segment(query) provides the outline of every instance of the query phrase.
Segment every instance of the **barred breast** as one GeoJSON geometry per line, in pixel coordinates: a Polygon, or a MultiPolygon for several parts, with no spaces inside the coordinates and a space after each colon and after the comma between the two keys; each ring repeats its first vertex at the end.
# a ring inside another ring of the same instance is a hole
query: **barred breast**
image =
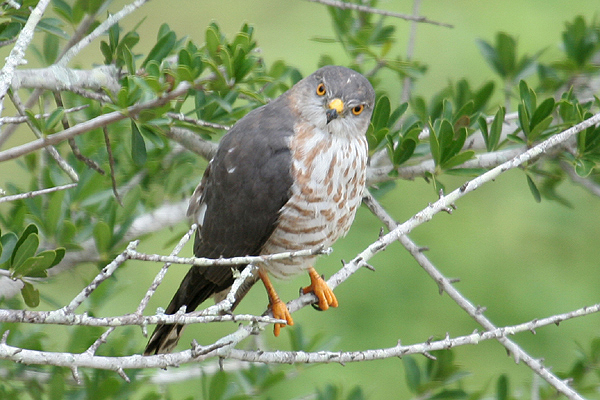
{"type": "MultiPolygon", "coordinates": [[[[334,135],[312,126],[302,124],[295,127],[296,134],[291,138],[290,147],[292,151],[292,173],[294,180],[291,189],[291,198],[282,208],[277,226],[263,248],[262,254],[268,254],[314,248],[322,245],[328,248],[339,238],[348,232],[362,199],[365,186],[367,158],[367,143],[366,136],[334,135]]],[[[285,278],[302,272],[313,265],[315,257],[271,262],[266,265],[267,270],[276,278],[285,278]]]]}

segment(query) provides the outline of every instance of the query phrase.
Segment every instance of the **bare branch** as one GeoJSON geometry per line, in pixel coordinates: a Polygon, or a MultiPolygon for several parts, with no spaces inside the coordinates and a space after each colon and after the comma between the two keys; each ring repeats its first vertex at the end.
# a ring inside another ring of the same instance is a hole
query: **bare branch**
{"type": "Polygon", "coordinates": [[[53,65],[48,68],[20,70],[15,73],[10,86],[15,90],[22,88],[28,88],[41,89],[53,91],[75,91],[84,89],[96,91],[102,91],[106,88],[112,92],[117,92],[120,87],[117,71],[115,67],[111,65],[105,65],[86,70],[71,69],[56,65],[53,65]]]}
{"type": "MultiPolygon", "coordinates": [[[[391,165],[379,167],[372,167],[367,170],[367,181],[369,185],[375,185],[379,183],[399,178],[411,180],[419,177],[423,177],[428,173],[435,173],[435,162],[431,159],[427,159],[416,165],[402,166],[396,168],[397,176],[390,176],[390,172],[394,169],[391,165]]],[[[523,153],[524,148],[514,148],[510,149],[487,153],[477,155],[474,159],[468,161],[456,167],[458,169],[479,168],[483,168],[487,169],[495,167],[506,162],[523,153]]]]}
{"type": "MultiPolygon", "coordinates": [[[[79,177],[75,171],[71,166],[59,153],[55,147],[49,145],[44,147],[49,155],[53,158],[60,168],[75,182],[79,182],[79,177]]],[[[25,115],[25,109],[17,93],[11,90],[10,89],[9,94],[11,99],[16,108],[20,114],[25,115]]],[[[30,120],[27,120],[27,124],[34,134],[39,138],[43,137],[42,133],[38,129],[30,120]]]]}
{"type": "Polygon", "coordinates": [[[184,122],[202,127],[211,127],[209,128],[228,130],[231,128],[230,126],[218,124],[197,119],[186,117],[184,114],[180,113],[168,112],[166,115],[171,118],[184,122]]]}
{"type": "MultiPolygon", "coordinates": [[[[446,292],[464,311],[489,332],[499,330],[492,322],[483,315],[480,308],[475,306],[467,299],[453,286],[451,281],[444,276],[439,271],[424,254],[419,247],[406,236],[400,236],[398,239],[422,267],[440,287],[440,293],[446,292]]],[[[506,337],[506,334],[513,334],[518,331],[528,330],[533,331],[539,326],[540,320],[536,320],[515,327],[501,328],[502,335],[495,337],[514,357],[517,363],[521,360],[537,374],[570,399],[581,399],[581,397],[556,376],[538,360],[534,359],[517,344],[506,337]]],[[[396,230],[398,225],[369,193],[365,198],[365,202],[372,212],[382,220],[391,231],[396,230]]],[[[554,316],[543,320],[543,324],[558,323],[572,317],[594,312],[600,310],[597,306],[585,307],[572,313],[554,316]]]]}
{"type": "MultiPolygon", "coordinates": [[[[27,122],[27,120],[30,118],[26,116],[16,116],[12,117],[0,117],[0,124],[19,124],[27,122]]],[[[71,113],[75,112],[80,111],[89,107],[86,103],[85,105],[75,106],[77,107],[68,108],[63,110],[65,114],[71,113]]],[[[51,113],[45,113],[43,114],[38,114],[34,115],[34,118],[38,119],[50,117],[51,113]]]]}
{"type": "MultiPolygon", "coordinates": [[[[164,278],[168,269],[171,264],[166,262],[156,276],[153,282],[145,295],[142,299],[135,313],[137,315],[141,315],[146,307],[150,299],[164,278]]],[[[192,236],[197,230],[197,225],[193,224],[186,234],[182,237],[171,253],[171,256],[174,256],[178,254],[186,243],[190,240],[192,236]]]]}
{"type": "Polygon", "coordinates": [[[13,201],[29,198],[58,191],[63,190],[69,189],[77,186],[77,183],[71,183],[69,184],[63,185],[34,191],[23,193],[15,195],[0,197],[0,203],[4,202],[13,201]]]}
{"type": "Polygon", "coordinates": [[[127,258],[131,259],[155,262],[160,262],[178,264],[185,264],[199,266],[208,266],[212,265],[229,266],[263,263],[277,260],[298,258],[301,257],[313,257],[317,255],[327,255],[333,252],[331,248],[316,247],[318,248],[304,250],[285,252],[267,255],[225,258],[213,259],[207,258],[189,257],[163,256],[155,254],[148,254],[140,253],[134,250],[126,250],[127,258]]]}
{"type": "Polygon", "coordinates": [[[173,314],[159,314],[147,316],[132,314],[110,317],[91,317],[86,314],[74,314],[66,312],[62,309],[51,311],[41,311],[19,310],[0,309],[0,321],[5,322],[56,325],[81,326],[110,327],[130,326],[135,325],[142,326],[160,324],[178,324],[182,325],[203,323],[226,322],[248,322],[269,324],[280,323],[285,323],[285,321],[267,316],[259,316],[244,314],[209,315],[208,309],[189,313],[180,312],[173,314]]]}
{"type": "Polygon", "coordinates": [[[40,0],[31,12],[27,21],[19,34],[15,45],[6,59],[4,65],[0,71],[0,115],[2,114],[3,108],[3,102],[11,83],[17,66],[22,64],[25,55],[25,51],[29,45],[34,35],[35,28],[41,19],[46,8],[50,2],[50,0],[40,0]]]}
{"type": "MultiPolygon", "coordinates": [[[[228,354],[228,358],[237,360],[250,362],[295,364],[300,363],[343,363],[378,360],[394,357],[400,357],[411,354],[426,354],[433,351],[442,350],[465,345],[476,345],[481,341],[493,339],[505,339],[510,335],[533,330],[540,327],[558,323],[573,318],[592,314],[600,311],[600,303],[567,313],[553,316],[539,320],[534,320],[517,325],[498,328],[483,332],[475,332],[471,334],[454,338],[447,337],[442,340],[432,341],[428,340],[418,344],[403,346],[399,343],[394,347],[379,349],[348,352],[336,352],[322,351],[309,353],[300,351],[280,351],[272,352],[232,349],[228,354]]],[[[569,397],[578,399],[580,397],[569,397]]]]}
{"type": "Polygon", "coordinates": [[[183,146],[184,148],[197,154],[208,160],[212,159],[218,147],[217,143],[211,142],[203,139],[197,134],[187,129],[176,127],[172,127],[171,129],[165,132],[166,136],[183,146]]]}
{"type": "MultiPolygon", "coordinates": [[[[374,360],[413,354],[425,354],[432,351],[441,350],[463,345],[476,344],[484,340],[501,339],[514,334],[531,330],[600,311],[600,303],[567,313],[484,332],[475,332],[469,335],[435,341],[426,341],[422,343],[406,346],[399,344],[391,348],[350,352],[318,352],[314,353],[296,352],[283,352],[245,351],[231,348],[251,333],[253,328],[241,327],[235,332],[208,346],[195,345],[193,349],[171,354],[144,356],[137,355],[118,357],[104,357],[92,355],[90,350],[79,354],[27,350],[7,345],[7,330],[0,344],[0,359],[6,359],[21,363],[28,364],[67,366],[73,368],[85,367],[114,370],[120,369],[165,367],[200,361],[214,357],[222,357],[253,362],[282,363],[327,363],[336,362],[341,363],[374,360]]],[[[102,337],[92,347],[92,352],[101,343],[102,337]]],[[[576,400],[581,397],[568,397],[576,400]]]]}
{"type": "Polygon", "coordinates": [[[335,0],[307,0],[309,1],[342,9],[350,9],[362,12],[376,14],[398,18],[410,21],[432,24],[449,28],[453,28],[453,25],[445,23],[434,21],[427,18],[388,11],[376,9],[371,7],[335,0]]]}
{"type": "Polygon", "coordinates": [[[81,123],[61,132],[43,137],[43,138],[0,152],[0,162],[10,160],[47,146],[57,144],[70,138],[89,131],[130,117],[135,117],[141,110],[152,108],[159,107],[187,92],[193,86],[188,82],[181,82],[177,88],[170,92],[166,93],[162,96],[144,103],[134,105],[122,111],[116,111],[98,116],[90,120],[81,123]]]}

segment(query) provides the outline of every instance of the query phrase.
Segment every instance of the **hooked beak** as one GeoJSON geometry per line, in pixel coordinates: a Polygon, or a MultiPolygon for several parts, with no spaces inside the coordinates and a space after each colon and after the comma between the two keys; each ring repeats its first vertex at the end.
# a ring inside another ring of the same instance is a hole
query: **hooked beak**
{"type": "Polygon", "coordinates": [[[328,105],[328,109],[326,112],[326,117],[327,123],[329,123],[333,120],[335,119],[343,112],[344,108],[344,104],[342,100],[338,98],[336,98],[331,101],[330,101],[328,105]]]}

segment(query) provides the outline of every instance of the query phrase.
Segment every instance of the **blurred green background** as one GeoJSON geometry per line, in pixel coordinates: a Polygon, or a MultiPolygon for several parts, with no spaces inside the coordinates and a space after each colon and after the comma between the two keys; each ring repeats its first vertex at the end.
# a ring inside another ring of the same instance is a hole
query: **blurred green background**
{"type": "MultiPolygon", "coordinates": [[[[516,324],[598,303],[600,200],[576,185],[563,185],[558,191],[573,204],[573,209],[547,201],[535,203],[522,173],[514,170],[460,200],[453,215],[441,214],[410,234],[419,245],[431,248],[427,254],[446,276],[460,278],[457,288],[475,304],[487,307],[486,315],[499,326],[516,324]]],[[[320,314],[308,307],[295,314],[294,320],[308,336],[319,334],[336,339],[335,350],[360,350],[394,346],[400,338],[403,344],[421,343],[430,337],[467,335],[479,327],[446,296],[399,245],[393,245],[370,261],[377,271],[360,270],[335,291],[341,307],[320,314]]],[[[547,62],[558,58],[560,35],[566,21],[579,14],[597,16],[600,6],[597,0],[558,1],[508,0],[501,2],[454,0],[425,0],[421,6],[421,16],[455,25],[453,29],[423,24],[418,26],[414,58],[428,66],[428,73],[415,84],[415,92],[427,98],[449,82],[467,78],[474,88],[494,77],[474,42],[480,38],[491,42],[499,30],[519,37],[519,54],[532,54],[546,47],[541,59],[547,62]]],[[[314,42],[313,37],[333,37],[329,15],[324,6],[304,1],[248,0],[164,1],[154,0],[123,21],[126,30],[146,18],[139,30],[141,41],[139,50],[148,51],[162,23],[202,44],[207,25],[215,20],[226,34],[232,35],[246,22],[253,25],[262,54],[268,64],[280,59],[308,74],[314,70],[322,53],[330,55],[341,65],[349,62],[339,45],[314,42]]],[[[331,382],[349,389],[359,384],[370,399],[408,398],[402,360],[389,360],[340,365],[299,366],[300,374],[273,388],[269,393],[273,398],[293,398],[309,394],[331,382]]],[[[568,369],[580,345],[587,346],[593,337],[600,335],[598,316],[594,315],[538,330],[536,335],[524,333],[513,338],[534,357],[543,357],[554,372],[568,369]]],[[[526,387],[534,374],[525,366],[515,364],[503,347],[493,341],[454,349],[457,361],[472,374],[464,381],[472,387],[482,388],[503,373],[510,375],[512,385],[526,387]]],[[[116,289],[102,314],[107,316],[133,312],[161,265],[130,262],[116,273],[116,289]]],[[[363,206],[349,235],[337,243],[333,255],[319,259],[317,269],[328,277],[340,267],[340,259],[349,260],[377,238],[382,224],[363,206]]],[[[438,199],[432,187],[422,180],[398,182],[396,189],[379,200],[400,223],[438,199]]],[[[62,275],[41,288],[42,292],[64,305],[97,273],[94,266],[82,265],[67,276],[62,275]]],[[[196,325],[188,329],[181,342],[181,349],[194,338],[206,345],[237,328],[234,324],[196,325]]],[[[147,310],[166,306],[185,272],[185,266],[173,266],[147,310]]],[[[186,228],[182,226],[141,241],[140,251],[169,253],[166,243],[186,228]]],[[[263,288],[257,284],[237,312],[262,313],[267,302],[263,288]]],[[[284,300],[296,298],[299,287],[308,284],[306,275],[290,281],[275,283],[284,300]]],[[[289,349],[287,327],[277,340],[268,329],[258,340],[265,349],[289,349]]],[[[397,43],[389,55],[405,55],[410,23],[396,19],[397,43]]],[[[89,46],[73,64],[86,68],[101,61],[97,42],[89,46]]],[[[171,385],[172,399],[199,393],[200,380],[171,385]]],[[[412,1],[391,0],[379,2],[379,8],[409,14],[412,9],[412,1]]],[[[392,101],[399,102],[401,83],[391,74],[385,83],[392,101]]],[[[60,336],[70,328],[48,326],[43,328],[56,340],[57,351],[65,346],[60,336]]],[[[0,167],[0,187],[19,170],[14,163],[0,167]]],[[[461,185],[467,178],[442,177],[448,191],[461,185]]],[[[136,330],[140,352],[147,340],[136,330]]],[[[119,1],[110,8],[114,12],[127,2],[119,1]]],[[[192,255],[188,245],[183,255],[192,255]]],[[[25,140],[16,136],[12,144],[25,140]]],[[[53,308],[47,303],[40,308],[53,308]]]]}

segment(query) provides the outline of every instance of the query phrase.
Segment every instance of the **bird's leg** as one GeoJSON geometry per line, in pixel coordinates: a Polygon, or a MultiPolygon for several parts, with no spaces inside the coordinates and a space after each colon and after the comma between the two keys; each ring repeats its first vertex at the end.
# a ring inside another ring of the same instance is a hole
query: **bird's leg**
{"type": "MultiPolygon", "coordinates": [[[[270,307],[274,318],[279,319],[286,320],[288,325],[294,325],[293,320],[289,311],[285,303],[280,299],[273,286],[269,278],[265,269],[261,267],[258,272],[259,276],[263,283],[266,289],[269,299],[270,307]]],[[[287,326],[284,324],[276,323],[274,326],[274,335],[279,336],[280,331],[281,327],[287,326]]]]}
{"type": "Polygon", "coordinates": [[[338,302],[333,292],[324,280],[312,266],[308,271],[311,280],[311,284],[307,287],[303,288],[302,291],[305,294],[311,292],[315,294],[318,299],[318,305],[321,310],[326,310],[330,307],[338,307],[338,302]]]}

